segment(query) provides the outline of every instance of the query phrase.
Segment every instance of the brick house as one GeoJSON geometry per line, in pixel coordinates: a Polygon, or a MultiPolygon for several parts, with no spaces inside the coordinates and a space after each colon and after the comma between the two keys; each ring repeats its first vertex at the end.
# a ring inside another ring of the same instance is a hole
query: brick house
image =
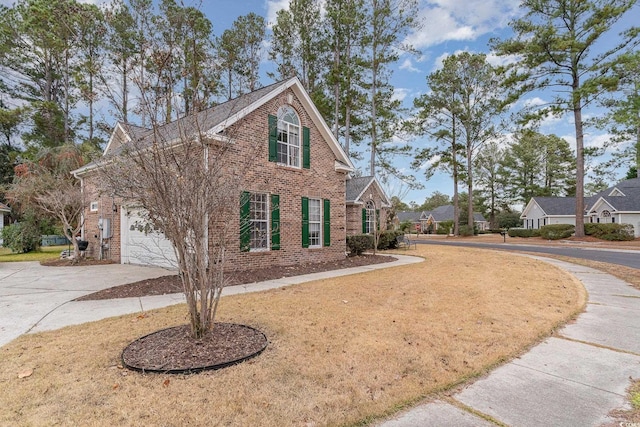
{"type": "MultiPolygon", "coordinates": [[[[237,230],[237,240],[227,247],[227,259],[230,266],[251,267],[337,260],[345,257],[346,218],[345,183],[354,167],[296,77],[257,90],[199,113],[206,135],[216,136],[228,132],[233,136],[233,156],[228,163],[228,173],[241,174],[241,188],[237,200],[237,215],[226,220],[237,230]],[[235,170],[246,156],[255,156],[251,170],[235,170]]],[[[139,227],[144,210],[144,206],[124,205],[102,189],[97,171],[98,163],[93,162],[73,172],[81,180],[83,190],[91,200],[84,214],[83,238],[89,242],[88,255],[123,263],[148,264],[175,267],[173,247],[161,233],[149,227],[139,227]]],[[[154,137],[150,130],[118,122],[105,149],[104,156],[116,153],[130,141],[154,137]]],[[[170,139],[179,126],[174,122],[158,127],[156,132],[170,139]]]]}
{"type": "Polygon", "coordinates": [[[391,204],[389,200],[377,179],[371,176],[364,177],[355,177],[348,180],[346,184],[346,199],[347,235],[366,234],[371,234],[374,230],[374,224],[378,224],[378,230],[385,230],[387,223],[387,214],[391,204]]]}

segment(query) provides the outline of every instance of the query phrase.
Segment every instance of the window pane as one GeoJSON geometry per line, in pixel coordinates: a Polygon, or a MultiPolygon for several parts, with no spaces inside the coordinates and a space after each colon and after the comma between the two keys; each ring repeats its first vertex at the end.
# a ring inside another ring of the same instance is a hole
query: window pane
{"type": "Polygon", "coordinates": [[[269,235],[268,222],[269,218],[268,203],[267,204],[268,194],[252,194],[250,202],[250,249],[268,249],[268,241],[269,235]]]}

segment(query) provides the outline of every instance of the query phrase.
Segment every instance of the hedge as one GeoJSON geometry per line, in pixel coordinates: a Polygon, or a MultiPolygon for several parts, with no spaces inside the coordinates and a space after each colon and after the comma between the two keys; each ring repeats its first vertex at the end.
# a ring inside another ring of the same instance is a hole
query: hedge
{"type": "Polygon", "coordinates": [[[511,237],[521,237],[525,238],[534,237],[539,237],[540,235],[540,230],[538,229],[534,229],[514,228],[510,228],[508,231],[508,235],[511,237]]]}
{"type": "Polygon", "coordinates": [[[569,237],[573,235],[575,231],[575,226],[570,224],[552,224],[540,227],[540,236],[545,239],[550,240],[555,240],[564,239],[569,237]]]}
{"type": "Polygon", "coordinates": [[[586,235],[592,236],[603,240],[614,241],[625,241],[634,240],[634,235],[633,226],[629,224],[607,223],[586,223],[584,226],[586,235]]]}

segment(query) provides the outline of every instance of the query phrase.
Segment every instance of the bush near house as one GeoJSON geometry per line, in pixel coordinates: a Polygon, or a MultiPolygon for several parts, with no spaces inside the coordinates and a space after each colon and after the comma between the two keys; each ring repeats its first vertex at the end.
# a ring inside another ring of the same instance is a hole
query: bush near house
{"type": "Polygon", "coordinates": [[[508,231],[508,235],[511,237],[521,237],[525,238],[534,237],[538,237],[541,235],[539,229],[534,229],[514,228],[510,228],[508,231]]]}
{"type": "Polygon", "coordinates": [[[378,244],[377,249],[382,250],[397,249],[398,247],[397,237],[406,234],[401,231],[397,230],[388,230],[380,233],[378,240],[378,244]]]}
{"type": "Polygon", "coordinates": [[[453,220],[448,220],[444,221],[441,221],[438,225],[438,229],[436,230],[436,234],[442,235],[446,235],[453,231],[453,220]]]}
{"type": "Polygon", "coordinates": [[[575,231],[575,226],[570,224],[552,224],[540,227],[540,236],[545,239],[552,240],[557,240],[567,238],[573,235],[575,231]]]}
{"type": "Polygon", "coordinates": [[[586,223],[584,227],[586,235],[609,241],[627,241],[634,240],[633,226],[629,224],[607,223],[586,223]]]}
{"type": "Polygon", "coordinates": [[[374,235],[360,234],[359,235],[347,236],[346,242],[349,252],[349,256],[358,256],[367,250],[373,249],[374,245],[374,235]]]}
{"type": "Polygon", "coordinates": [[[2,231],[3,245],[8,248],[14,253],[25,253],[37,250],[40,246],[41,235],[38,227],[31,223],[27,222],[22,222],[3,227],[2,231]]]}
{"type": "Polygon", "coordinates": [[[476,226],[470,226],[467,224],[465,224],[460,226],[460,230],[459,232],[460,236],[469,236],[478,235],[478,230],[476,226]]]}

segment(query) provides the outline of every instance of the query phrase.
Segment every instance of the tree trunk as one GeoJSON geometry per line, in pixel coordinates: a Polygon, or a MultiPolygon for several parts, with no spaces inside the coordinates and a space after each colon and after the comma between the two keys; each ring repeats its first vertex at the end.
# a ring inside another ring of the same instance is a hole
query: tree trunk
{"type": "Polygon", "coordinates": [[[584,142],[583,125],[581,111],[581,100],[579,95],[574,93],[574,116],[576,136],[576,202],[575,225],[575,236],[579,238],[584,237],[584,179],[584,142]]]}
{"type": "Polygon", "coordinates": [[[474,225],[473,206],[473,186],[472,163],[472,155],[471,142],[467,140],[467,171],[468,175],[467,179],[468,195],[467,218],[467,225],[473,230],[474,225]]]}

